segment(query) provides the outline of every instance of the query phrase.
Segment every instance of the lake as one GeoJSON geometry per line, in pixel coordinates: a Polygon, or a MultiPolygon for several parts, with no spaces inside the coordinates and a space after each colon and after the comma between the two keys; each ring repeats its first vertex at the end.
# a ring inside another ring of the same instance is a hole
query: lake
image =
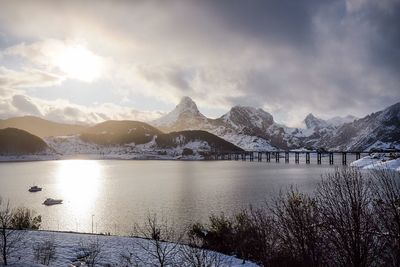
{"type": "Polygon", "coordinates": [[[334,167],[327,164],[315,165],[256,162],[228,161],[162,161],[96,160],[60,160],[50,161],[0,163],[0,195],[5,201],[10,200],[11,206],[23,206],[33,209],[42,216],[42,229],[91,232],[93,219],[93,231],[123,234],[129,234],[132,230],[134,223],[142,223],[149,213],[156,213],[178,227],[198,221],[205,222],[210,214],[223,212],[229,214],[251,204],[255,206],[263,205],[267,199],[278,194],[279,190],[294,184],[302,191],[312,191],[320,179],[322,174],[333,171],[334,167]],[[41,204],[47,197],[64,199],[63,204],[48,207],[41,204]],[[43,186],[43,191],[29,194],[28,190],[31,185],[43,186]]]}

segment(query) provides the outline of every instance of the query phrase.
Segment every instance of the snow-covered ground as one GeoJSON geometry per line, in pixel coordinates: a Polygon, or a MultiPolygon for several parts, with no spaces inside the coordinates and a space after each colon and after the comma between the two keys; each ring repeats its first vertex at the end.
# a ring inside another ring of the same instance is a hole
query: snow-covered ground
{"type": "MultiPolygon", "coordinates": [[[[9,260],[12,266],[39,266],[35,260],[33,247],[37,244],[48,240],[54,242],[56,249],[56,258],[50,262],[50,266],[79,266],[80,259],[83,255],[82,252],[84,247],[95,246],[100,248],[99,262],[97,266],[137,266],[124,264],[123,256],[131,256],[135,255],[147,263],[139,263],[139,266],[148,266],[149,262],[154,262],[149,253],[144,248],[150,246],[150,241],[146,239],[132,237],[110,236],[72,233],[37,231],[27,231],[24,243],[16,253],[14,257],[9,260]]],[[[242,260],[229,256],[214,252],[208,252],[217,258],[227,264],[221,266],[238,266],[247,267],[258,266],[255,264],[247,261],[242,265],[242,260]]],[[[177,245],[166,242],[162,245],[174,247],[177,252],[173,258],[174,266],[186,266],[182,263],[182,258],[179,252],[183,245],[177,245]]]]}
{"type": "Polygon", "coordinates": [[[364,157],[358,160],[351,163],[350,166],[358,167],[362,169],[389,169],[397,171],[400,171],[400,158],[395,158],[395,159],[387,157],[383,155],[377,154],[372,154],[372,155],[364,157]]]}
{"type": "Polygon", "coordinates": [[[277,150],[275,147],[271,146],[269,142],[266,140],[262,138],[256,136],[252,136],[241,134],[237,134],[229,132],[225,134],[220,134],[219,136],[227,141],[232,143],[241,148],[248,151],[273,151],[277,150]]]}
{"type": "Polygon", "coordinates": [[[201,160],[205,158],[198,152],[206,152],[210,150],[210,146],[205,141],[195,141],[183,143],[175,148],[161,148],[156,145],[154,139],[148,143],[137,145],[133,143],[118,145],[103,146],[90,143],[81,140],[78,135],[73,135],[71,136],[62,136],[45,138],[45,140],[51,149],[43,153],[31,155],[21,155],[17,156],[9,155],[5,156],[0,154],[0,162],[19,161],[55,160],[62,159],[80,158],[87,159],[140,159],[169,160],[179,159],[184,160],[201,160]],[[185,148],[193,149],[193,155],[188,155],[182,156],[182,153],[185,148]]]}

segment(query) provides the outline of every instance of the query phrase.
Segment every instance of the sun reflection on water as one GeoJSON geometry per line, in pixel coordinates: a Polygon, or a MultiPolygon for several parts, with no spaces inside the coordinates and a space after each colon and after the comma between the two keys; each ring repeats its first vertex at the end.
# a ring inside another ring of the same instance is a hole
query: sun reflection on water
{"type": "Polygon", "coordinates": [[[95,201],[99,192],[101,181],[101,166],[97,161],[81,160],[67,160],[58,162],[60,164],[56,174],[58,191],[63,198],[65,205],[69,205],[74,211],[76,216],[90,211],[91,208],[94,207],[95,201]]]}

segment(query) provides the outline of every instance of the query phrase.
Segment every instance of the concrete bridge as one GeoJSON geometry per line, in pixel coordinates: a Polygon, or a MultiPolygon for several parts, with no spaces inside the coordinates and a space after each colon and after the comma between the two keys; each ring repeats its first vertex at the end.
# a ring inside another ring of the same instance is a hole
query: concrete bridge
{"type": "Polygon", "coordinates": [[[330,165],[335,164],[335,160],[339,160],[342,165],[346,165],[350,162],[349,158],[356,160],[360,159],[361,157],[376,153],[388,155],[395,154],[400,154],[400,150],[384,150],[369,152],[371,151],[310,151],[306,150],[302,151],[296,150],[284,150],[280,151],[253,151],[231,152],[213,152],[209,154],[209,160],[229,160],[256,161],[260,162],[264,161],[268,163],[272,161],[277,163],[281,162],[289,163],[294,160],[295,164],[300,164],[300,159],[303,159],[301,163],[310,164],[313,160],[318,164],[322,164],[323,158],[327,158],[330,165]]]}

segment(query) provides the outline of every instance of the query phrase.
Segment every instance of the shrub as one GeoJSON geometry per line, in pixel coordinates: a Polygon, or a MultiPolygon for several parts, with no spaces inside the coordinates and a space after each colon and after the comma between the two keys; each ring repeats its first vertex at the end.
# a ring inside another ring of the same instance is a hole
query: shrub
{"type": "Polygon", "coordinates": [[[55,259],[56,257],[56,245],[54,241],[55,240],[44,240],[44,241],[33,244],[34,258],[36,262],[37,263],[45,265],[49,265],[51,261],[55,259]]]}
{"type": "Polygon", "coordinates": [[[192,149],[188,148],[184,148],[182,152],[182,155],[185,156],[189,156],[194,154],[194,151],[192,149]]]}
{"type": "Polygon", "coordinates": [[[93,267],[95,266],[100,262],[105,259],[104,248],[104,242],[102,242],[98,237],[85,241],[81,240],[79,244],[78,259],[81,261],[85,262],[89,267],[93,267]]]}
{"type": "Polygon", "coordinates": [[[23,230],[29,229],[33,230],[37,230],[40,228],[41,222],[41,215],[35,216],[35,212],[27,208],[25,208],[21,207],[16,209],[13,213],[11,221],[12,226],[14,229],[23,230]]]}

